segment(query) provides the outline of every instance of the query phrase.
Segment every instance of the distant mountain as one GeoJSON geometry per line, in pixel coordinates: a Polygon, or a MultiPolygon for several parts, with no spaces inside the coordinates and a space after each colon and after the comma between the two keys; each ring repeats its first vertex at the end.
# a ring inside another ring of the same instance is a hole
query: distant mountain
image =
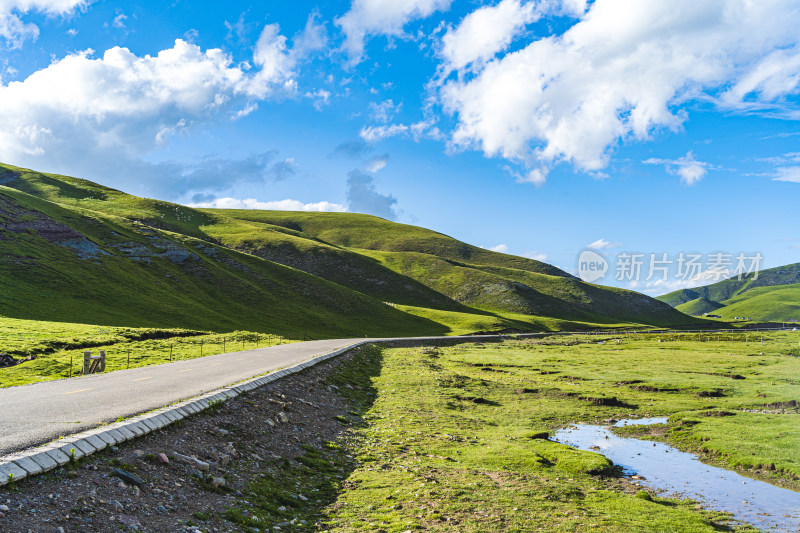
{"type": "Polygon", "coordinates": [[[659,301],[634,292],[588,284],[546,263],[485,250],[430,230],[358,214],[195,209],[171,203],[136,197],[89,181],[0,165],[0,314],[21,318],[133,326],[183,327],[221,331],[244,329],[278,333],[292,338],[379,335],[421,335],[509,329],[534,330],[577,328],[616,324],[679,325],[694,321],[659,301]]]}
{"type": "Polygon", "coordinates": [[[675,291],[656,298],[683,312],[695,316],[711,313],[719,315],[724,319],[734,319],[738,317],[749,317],[755,321],[775,321],[800,320],[800,263],[788,265],[760,271],[757,277],[752,273],[741,280],[733,278],[706,286],[675,291]]]}

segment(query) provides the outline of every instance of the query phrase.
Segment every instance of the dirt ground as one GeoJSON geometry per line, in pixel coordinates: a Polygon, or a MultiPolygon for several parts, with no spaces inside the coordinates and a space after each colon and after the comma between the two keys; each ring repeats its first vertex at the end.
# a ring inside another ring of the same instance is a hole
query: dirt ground
{"type": "MultiPolygon", "coordinates": [[[[304,454],[301,444],[316,446],[327,440],[334,440],[344,427],[333,418],[348,413],[348,403],[324,380],[334,368],[351,360],[354,351],[344,355],[278,381],[158,431],[40,476],[24,480],[11,487],[0,488],[0,529],[3,533],[108,532],[130,531],[171,532],[193,531],[212,532],[241,531],[238,526],[219,517],[219,513],[242,501],[247,483],[255,477],[268,475],[278,463],[304,454]],[[133,474],[139,479],[122,480],[115,468],[133,474]],[[195,519],[195,514],[212,517],[201,521],[195,519]]],[[[297,521],[283,528],[304,529],[304,525],[297,521]]],[[[298,494],[298,505],[305,496],[298,494]]]]}

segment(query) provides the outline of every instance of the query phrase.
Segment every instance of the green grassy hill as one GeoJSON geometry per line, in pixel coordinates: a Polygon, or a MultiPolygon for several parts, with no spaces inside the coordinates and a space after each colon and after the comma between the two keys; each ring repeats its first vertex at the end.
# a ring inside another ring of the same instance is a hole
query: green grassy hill
{"type": "Polygon", "coordinates": [[[700,316],[707,313],[712,313],[725,306],[717,302],[714,302],[706,298],[701,297],[679,305],[674,308],[688,315],[695,316],[700,316]]]}
{"type": "Polygon", "coordinates": [[[360,214],[203,210],[131,195],[84,180],[0,165],[0,281],[2,288],[0,314],[16,318],[126,326],[188,328],[212,331],[248,330],[276,333],[288,338],[381,335],[430,335],[506,329],[534,330],[575,328],[630,323],[662,326],[693,323],[690,319],[667,305],[637,293],[587,284],[546,263],[484,250],[432,231],[360,214]]]}
{"type": "Polygon", "coordinates": [[[719,315],[724,319],[733,319],[737,317],[749,317],[754,321],[766,321],[779,322],[789,320],[800,320],[800,262],[759,272],[757,279],[751,274],[741,280],[733,278],[702,287],[680,290],[658,297],[659,300],[674,306],[677,310],[696,316],[711,312],[719,315]]]}

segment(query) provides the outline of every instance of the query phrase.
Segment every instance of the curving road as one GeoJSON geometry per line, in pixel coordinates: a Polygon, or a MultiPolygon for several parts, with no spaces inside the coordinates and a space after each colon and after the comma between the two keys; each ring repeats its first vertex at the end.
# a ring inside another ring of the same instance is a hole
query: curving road
{"type": "Polygon", "coordinates": [[[314,357],[332,352],[366,339],[336,339],[296,343],[223,354],[153,366],[0,389],[0,457],[68,435],[114,421],[120,417],[128,417],[224,387],[277,369],[304,362],[314,357]]]}

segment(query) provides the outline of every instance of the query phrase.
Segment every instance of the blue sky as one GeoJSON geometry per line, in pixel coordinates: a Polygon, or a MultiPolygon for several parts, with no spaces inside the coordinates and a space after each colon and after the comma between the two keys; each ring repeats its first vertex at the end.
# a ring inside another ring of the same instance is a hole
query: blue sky
{"type": "Polygon", "coordinates": [[[589,247],[609,258],[612,272],[603,282],[658,294],[699,282],[671,273],[667,280],[614,280],[614,258],[623,251],[676,257],[681,253],[763,255],[762,269],[799,261],[800,122],[800,7],[794,1],[639,0],[543,1],[360,0],[332,2],[114,2],[71,0],[11,0],[0,7],[0,162],[87,178],[140,195],[201,206],[343,210],[365,212],[434,229],[476,245],[540,259],[574,272],[579,252],[589,247]]]}

